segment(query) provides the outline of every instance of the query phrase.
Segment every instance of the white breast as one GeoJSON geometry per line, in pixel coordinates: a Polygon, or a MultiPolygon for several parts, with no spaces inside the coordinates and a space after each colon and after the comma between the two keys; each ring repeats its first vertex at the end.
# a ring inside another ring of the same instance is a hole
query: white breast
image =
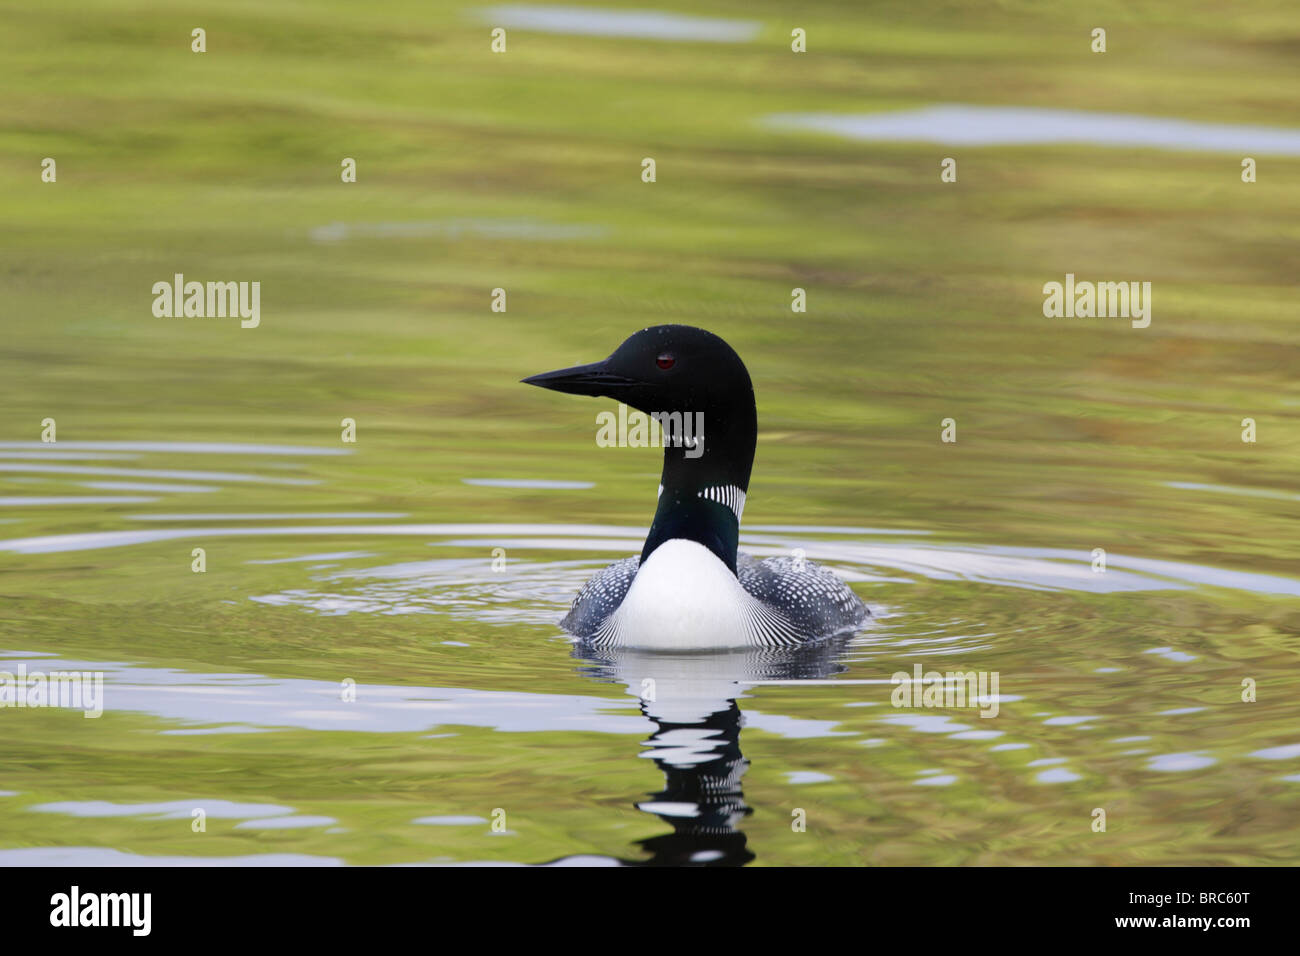
{"type": "Polygon", "coordinates": [[[640,567],[621,605],[612,615],[605,628],[611,640],[621,646],[661,650],[691,650],[753,646],[750,606],[756,601],[741,586],[735,575],[709,550],[695,541],[673,538],[657,547],[640,567]]]}

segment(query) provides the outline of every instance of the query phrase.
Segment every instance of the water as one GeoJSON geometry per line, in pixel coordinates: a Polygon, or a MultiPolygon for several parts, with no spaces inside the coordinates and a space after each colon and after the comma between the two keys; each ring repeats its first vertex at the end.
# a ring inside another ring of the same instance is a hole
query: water
{"type": "Polygon", "coordinates": [[[651,10],[612,10],[589,7],[533,5],[500,5],[478,11],[478,19],[492,25],[528,31],[590,36],[638,38],[666,41],[738,43],[751,41],[759,32],[762,25],[754,21],[699,17],[651,10]]]}
{"type": "MultiPolygon", "coordinates": [[[[365,455],[329,458],[277,448],[143,445],[123,472],[213,483],[223,511],[174,512],[194,496],[161,488],[152,510],[106,513],[101,505],[40,494],[99,466],[49,465],[29,457],[3,466],[40,482],[0,540],[10,580],[92,567],[115,582],[96,615],[70,629],[66,611],[43,617],[28,597],[21,628],[10,617],[0,670],[102,672],[104,714],[13,708],[0,815],[0,863],[448,863],[613,864],[876,863],[1079,862],[1105,843],[1106,859],[1139,862],[1293,861],[1300,741],[1285,694],[1295,681],[1289,655],[1268,630],[1241,621],[1238,609],[1300,596],[1300,578],[1114,553],[1098,574],[1088,551],[948,542],[927,529],[756,523],[741,541],[756,556],[802,550],[856,586],[876,615],[859,635],[798,650],[661,655],[633,652],[583,653],[554,627],[574,592],[596,567],[639,548],[641,528],[606,524],[427,522],[396,511],[233,510],[251,486],[292,490],[330,484],[312,461],[360,467],[365,455]],[[926,671],[998,671],[1001,686],[968,708],[895,708],[893,674],[926,671]],[[120,601],[164,574],[167,595],[142,616],[120,601]],[[31,534],[24,527],[35,510],[53,508],[60,520],[31,534]],[[196,575],[186,567],[194,547],[207,549],[208,571],[196,575]],[[1090,832],[1093,808],[1111,813],[1107,835],[1090,832]],[[1256,679],[1261,700],[1241,702],[1241,677],[1256,679]],[[177,467],[215,453],[223,469],[177,467]],[[205,602],[184,593],[219,581],[205,602]],[[196,809],[206,816],[206,832],[191,831],[196,809]],[[493,570],[494,549],[504,549],[505,568],[493,570]]],[[[578,483],[507,480],[469,484],[498,493],[591,494],[578,483]]],[[[82,442],[87,451],[125,446],[82,442]]]]}
{"type": "Polygon", "coordinates": [[[601,238],[607,230],[598,226],[537,222],[529,220],[467,220],[364,223],[347,223],[337,222],[311,229],[309,234],[311,239],[318,242],[335,242],[360,239],[404,239],[436,237],[454,241],[464,239],[522,240],[572,240],[601,238]]]}
{"type": "Polygon", "coordinates": [[[765,122],[772,127],[828,133],[855,140],[917,142],[975,146],[1065,144],[1108,147],[1145,147],[1169,150],[1231,152],[1244,156],[1267,155],[1300,156],[1300,130],[1235,124],[1194,122],[1170,117],[1025,107],[998,107],[946,104],[917,109],[865,114],[787,114],[768,116],[765,122]]]}
{"type": "Polygon", "coordinates": [[[1142,865],[1300,862],[1300,621],[1296,475],[1300,469],[1300,336],[1293,292],[1300,202],[1292,12],[1148,0],[1102,56],[1065,4],[838,4],[832,16],[755,2],[673,10],[414,2],[259,6],[233,46],[209,27],[209,53],[191,54],[185,30],[120,4],[28,3],[1,37],[5,227],[0,238],[0,668],[102,674],[104,709],[0,707],[0,862],[108,865],[604,864],[618,863],[1142,865]],[[555,624],[593,570],[638,549],[656,503],[659,463],[653,450],[597,448],[595,415],[613,406],[521,386],[523,376],[602,358],[636,328],[670,321],[703,326],[734,344],[753,375],[760,430],[743,547],[762,555],[800,550],[838,572],[875,612],[853,639],[791,655],[581,656],[555,624]],[[1044,317],[1042,286],[1070,272],[1082,280],[1152,282],[1152,323],[1044,317]],[[180,272],[199,281],[260,281],[261,322],[153,316],[151,286],[180,272]],[[999,674],[973,707],[894,707],[892,675],[922,671],[999,674]],[[959,178],[943,182],[936,140],[959,136],[959,178]],[[492,53],[492,27],[508,29],[508,53],[492,53]],[[1258,155],[1257,181],[1242,181],[1241,157],[1258,155]],[[57,159],[57,182],[40,181],[41,158],[57,159]]]}

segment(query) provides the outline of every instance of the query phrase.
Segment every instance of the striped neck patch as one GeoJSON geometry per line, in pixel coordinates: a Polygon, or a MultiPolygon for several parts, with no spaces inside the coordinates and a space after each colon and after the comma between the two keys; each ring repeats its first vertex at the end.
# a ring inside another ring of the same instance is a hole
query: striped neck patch
{"type": "Polygon", "coordinates": [[[734,485],[723,485],[721,486],[709,486],[697,492],[697,496],[725,505],[734,513],[738,522],[741,520],[747,494],[734,485]]]}

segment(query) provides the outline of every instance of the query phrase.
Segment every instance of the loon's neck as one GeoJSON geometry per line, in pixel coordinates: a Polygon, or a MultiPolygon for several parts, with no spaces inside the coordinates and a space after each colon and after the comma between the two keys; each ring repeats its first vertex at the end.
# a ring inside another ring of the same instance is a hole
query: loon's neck
{"type": "Polygon", "coordinates": [[[756,441],[756,414],[752,390],[748,388],[725,406],[710,405],[703,414],[703,450],[681,446],[665,437],[664,460],[658,506],[641,555],[643,563],[660,544],[671,539],[688,539],[707,547],[735,574],[740,518],[749,482],[756,441]]]}

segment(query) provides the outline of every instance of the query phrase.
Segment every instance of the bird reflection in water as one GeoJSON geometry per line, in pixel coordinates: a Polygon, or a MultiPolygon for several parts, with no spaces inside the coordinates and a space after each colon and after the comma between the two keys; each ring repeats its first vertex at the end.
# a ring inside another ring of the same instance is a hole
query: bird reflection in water
{"type": "Polygon", "coordinates": [[[632,866],[741,866],[755,859],[741,825],[753,811],[744,801],[742,778],[750,766],[739,745],[744,718],[739,702],[751,688],[770,682],[823,679],[847,669],[838,661],[850,638],[842,637],[798,648],[679,654],[575,646],[574,656],[584,662],[579,671],[598,680],[626,685],[628,693],[639,698],[642,713],[657,725],[640,756],[651,758],[664,775],[664,789],[635,804],[641,811],[653,814],[671,826],[671,831],[638,842],[649,858],[620,861],[632,866]]]}

